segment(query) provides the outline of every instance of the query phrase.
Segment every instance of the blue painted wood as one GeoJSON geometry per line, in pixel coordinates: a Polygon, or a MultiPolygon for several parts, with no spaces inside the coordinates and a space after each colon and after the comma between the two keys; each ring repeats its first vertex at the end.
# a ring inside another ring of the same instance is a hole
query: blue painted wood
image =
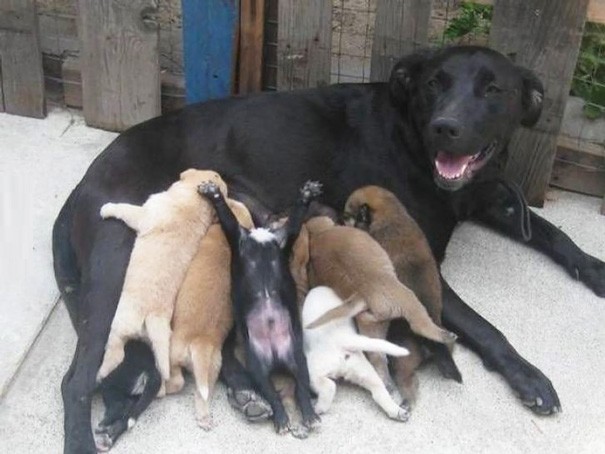
{"type": "Polygon", "coordinates": [[[184,59],[186,97],[187,103],[190,103],[227,96],[231,93],[235,67],[237,30],[239,25],[239,0],[182,0],[184,59]]]}

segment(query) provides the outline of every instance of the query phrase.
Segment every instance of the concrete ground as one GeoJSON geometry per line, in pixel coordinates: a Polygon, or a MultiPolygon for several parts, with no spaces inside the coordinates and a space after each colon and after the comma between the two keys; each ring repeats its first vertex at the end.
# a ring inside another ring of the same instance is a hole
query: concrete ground
{"type": "MultiPolygon", "coordinates": [[[[487,452],[588,453],[605,452],[605,302],[542,255],[478,226],[466,223],[456,231],[443,269],[450,283],[466,301],[503,331],[521,354],[550,377],[560,396],[564,412],[552,417],[538,417],[519,404],[499,375],[488,372],[474,354],[459,346],[454,355],[465,380],[463,385],[443,380],[430,365],[420,372],[420,395],[409,423],[393,422],[385,417],[366,393],[347,385],[340,386],[332,410],[322,418],[321,430],[304,441],[276,435],[269,423],[250,425],[228,406],[223,386],[218,387],[213,407],[217,427],[209,433],[197,428],[193,415],[193,390],[190,383],[181,394],[155,401],[132,430],[117,443],[112,453],[182,452],[281,453],[303,448],[309,452],[363,452],[450,453],[487,452]]],[[[0,402],[0,452],[31,453],[62,451],[62,406],[59,385],[73,353],[76,340],[65,309],[61,303],[52,309],[57,293],[52,274],[50,247],[50,225],[66,196],[94,156],[114,135],[83,127],[80,115],[56,111],[43,121],[0,115],[0,176],[12,171],[14,186],[26,195],[28,186],[19,186],[19,181],[33,182],[33,195],[22,196],[22,209],[31,208],[33,249],[21,277],[22,291],[3,295],[0,322],[0,372],[13,376],[15,361],[6,362],[5,357],[22,357],[33,337],[51,311],[51,315],[0,402]]],[[[585,251],[605,259],[605,217],[598,214],[601,200],[553,190],[544,209],[537,211],[567,232],[585,251]]],[[[17,261],[14,256],[3,270],[17,261]]]]}

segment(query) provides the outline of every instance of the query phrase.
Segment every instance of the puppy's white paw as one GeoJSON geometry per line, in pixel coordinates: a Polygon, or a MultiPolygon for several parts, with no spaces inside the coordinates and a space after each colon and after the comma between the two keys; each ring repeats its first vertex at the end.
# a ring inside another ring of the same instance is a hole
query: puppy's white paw
{"type": "Polygon", "coordinates": [[[209,415],[205,416],[196,418],[198,426],[204,430],[209,431],[216,427],[216,424],[212,416],[209,415]]]}
{"type": "Polygon", "coordinates": [[[106,219],[113,216],[115,204],[110,202],[103,205],[100,210],[100,214],[103,219],[106,219]]]}
{"type": "Polygon", "coordinates": [[[399,408],[399,410],[395,414],[390,417],[393,419],[402,422],[406,422],[409,420],[411,413],[409,409],[410,408],[399,408]]]}

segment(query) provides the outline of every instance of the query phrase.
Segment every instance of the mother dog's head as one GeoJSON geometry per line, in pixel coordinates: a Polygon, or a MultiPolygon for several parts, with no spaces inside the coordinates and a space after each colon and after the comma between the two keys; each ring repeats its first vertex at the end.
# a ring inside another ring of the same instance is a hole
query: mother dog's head
{"type": "Polygon", "coordinates": [[[505,149],[515,129],[520,125],[531,127],[536,123],[541,113],[544,89],[541,82],[531,71],[516,65],[503,55],[487,48],[466,46],[419,52],[402,59],[394,66],[389,83],[391,99],[397,109],[413,121],[421,135],[424,146],[432,165],[436,184],[443,189],[454,191],[465,185],[496,155],[505,149]]]}

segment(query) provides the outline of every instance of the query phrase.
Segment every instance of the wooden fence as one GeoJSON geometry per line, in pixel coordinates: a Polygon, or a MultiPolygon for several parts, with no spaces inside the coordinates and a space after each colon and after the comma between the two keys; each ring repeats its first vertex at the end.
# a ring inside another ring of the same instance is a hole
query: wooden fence
{"type": "MultiPolygon", "coordinates": [[[[330,84],[333,0],[182,0],[185,88],[188,102],[224,96],[234,92],[246,93],[260,90],[262,86],[274,85],[281,90],[330,84]],[[267,73],[273,81],[267,85],[267,73]]],[[[535,71],[545,83],[544,113],[536,128],[520,130],[513,140],[508,174],[522,185],[530,203],[541,205],[551,175],[563,113],[579,49],[585,19],[605,23],[605,0],[474,0],[494,5],[489,45],[535,71]]],[[[158,53],[157,0],[77,0],[78,18],[79,60],[63,66],[64,73],[81,83],[80,101],[88,124],[112,130],[120,130],[161,113],[161,82],[158,53]]],[[[35,0],[0,0],[0,111],[39,117],[44,115],[44,93],[35,0]]],[[[385,80],[394,62],[403,55],[427,44],[432,0],[376,0],[376,8],[369,80],[385,80]]]]}

